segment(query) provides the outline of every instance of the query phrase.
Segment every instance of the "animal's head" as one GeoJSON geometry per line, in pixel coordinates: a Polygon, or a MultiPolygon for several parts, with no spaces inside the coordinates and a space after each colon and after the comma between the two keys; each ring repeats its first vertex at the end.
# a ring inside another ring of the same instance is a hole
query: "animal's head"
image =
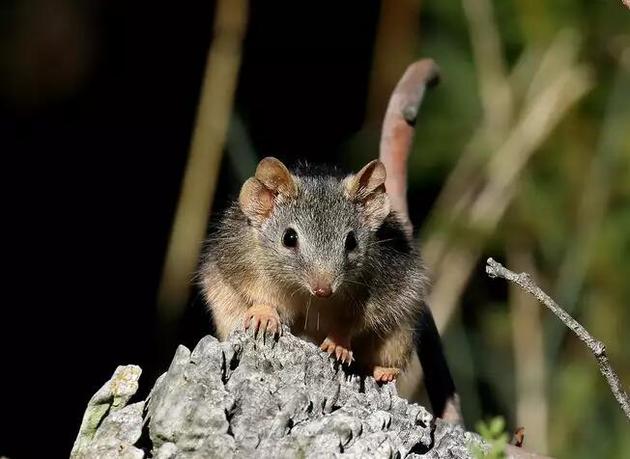
{"type": "Polygon", "coordinates": [[[294,175],[277,158],[267,157],[260,161],[254,176],[248,179],[242,187],[239,198],[240,208],[247,217],[262,247],[265,265],[270,276],[294,290],[305,290],[318,297],[329,297],[344,285],[363,282],[360,275],[361,268],[366,255],[375,240],[375,233],[390,212],[390,203],[384,187],[386,173],[384,165],[376,160],[369,163],[358,172],[341,179],[333,176],[294,175]]]}

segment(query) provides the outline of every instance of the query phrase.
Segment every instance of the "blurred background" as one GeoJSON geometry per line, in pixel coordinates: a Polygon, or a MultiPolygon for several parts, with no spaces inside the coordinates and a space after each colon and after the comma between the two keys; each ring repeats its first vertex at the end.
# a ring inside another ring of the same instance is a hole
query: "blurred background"
{"type": "Polygon", "coordinates": [[[1,361],[0,453],[13,458],[68,455],[87,401],[120,364],[135,363],[143,367],[141,397],[166,368],[178,342],[190,346],[212,331],[209,315],[191,282],[205,230],[234,196],[259,159],[270,154],[290,163],[300,158],[355,169],[378,155],[381,122],[390,93],[408,64],[421,57],[433,57],[442,69],[442,83],[427,93],[419,118],[409,174],[409,209],[433,279],[431,302],[461,396],[467,426],[499,414],[505,418],[509,431],[525,425],[525,447],[560,457],[629,457],[628,423],[605,383],[590,352],[546,309],[500,280],[487,279],[484,260],[490,255],[516,271],[529,271],[541,286],[606,345],[611,361],[628,389],[630,378],[630,72],[630,11],[619,1],[466,0],[452,1],[269,2],[238,0],[174,3],[58,0],[5,0],[0,7],[0,149],[3,159],[6,259],[0,330],[1,361]]]}

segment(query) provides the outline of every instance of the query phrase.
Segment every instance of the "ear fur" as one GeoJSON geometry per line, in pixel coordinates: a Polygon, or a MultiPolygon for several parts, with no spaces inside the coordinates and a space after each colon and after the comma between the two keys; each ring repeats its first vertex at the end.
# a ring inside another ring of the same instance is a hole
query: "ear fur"
{"type": "Polygon", "coordinates": [[[383,163],[377,160],[373,160],[365,166],[357,173],[346,178],[345,183],[346,193],[349,199],[360,205],[362,208],[366,222],[371,229],[377,229],[390,212],[390,203],[385,188],[386,171],[383,163]]]}
{"type": "Polygon", "coordinates": [[[279,194],[289,198],[294,198],[297,194],[297,186],[294,179],[284,164],[279,160],[273,157],[266,157],[261,160],[258,165],[255,174],[255,178],[261,182],[270,190],[276,194],[279,194]]]}
{"type": "Polygon", "coordinates": [[[239,204],[244,213],[251,219],[257,222],[261,222],[265,219],[269,217],[277,201],[287,199],[291,199],[297,196],[297,185],[293,177],[283,163],[277,159],[272,157],[266,157],[259,162],[254,177],[250,177],[243,185],[239,197],[239,204]]]}

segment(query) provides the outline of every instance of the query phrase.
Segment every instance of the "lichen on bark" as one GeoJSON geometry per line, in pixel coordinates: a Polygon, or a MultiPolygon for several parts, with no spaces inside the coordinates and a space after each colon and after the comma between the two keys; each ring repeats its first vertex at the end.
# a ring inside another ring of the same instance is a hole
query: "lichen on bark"
{"type": "Polygon", "coordinates": [[[223,343],[210,336],[203,337],[192,352],[180,345],[168,370],[156,381],[147,401],[126,405],[131,396],[126,390],[123,406],[113,404],[122,400],[120,395],[112,394],[113,381],[120,379],[121,372],[134,375],[136,384],[127,384],[126,388],[137,389],[138,366],[119,367],[113,378],[93,398],[88,408],[82,427],[72,453],[72,458],[95,457],[156,458],[307,457],[357,457],[470,458],[468,447],[472,441],[484,446],[478,435],[466,432],[463,428],[437,420],[423,407],[398,397],[394,384],[377,385],[373,378],[362,379],[345,373],[342,367],[315,346],[292,335],[286,330],[278,341],[253,337],[239,330],[223,343]],[[94,406],[99,408],[100,422],[94,427],[94,406]],[[145,434],[139,442],[143,428],[145,434]]]}

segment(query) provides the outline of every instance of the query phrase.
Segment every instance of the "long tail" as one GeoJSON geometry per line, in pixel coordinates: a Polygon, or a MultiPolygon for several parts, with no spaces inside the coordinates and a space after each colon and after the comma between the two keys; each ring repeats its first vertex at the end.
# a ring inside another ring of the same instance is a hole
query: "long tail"
{"type": "MultiPolygon", "coordinates": [[[[391,96],[383,123],[380,147],[380,160],[384,163],[387,173],[385,185],[393,209],[398,215],[408,237],[412,237],[413,227],[409,216],[407,200],[407,164],[413,141],[419,109],[426,89],[439,83],[439,68],[432,59],[422,59],[409,66],[398,83],[391,96]]],[[[459,398],[443,350],[438,330],[428,305],[424,305],[414,338],[414,342],[424,373],[425,384],[434,413],[440,417],[452,422],[461,422],[462,418],[459,398]]]]}
{"type": "Polygon", "coordinates": [[[424,372],[424,381],[434,414],[452,423],[459,423],[463,422],[459,397],[444,354],[440,337],[429,307],[426,305],[419,321],[414,338],[415,347],[424,372]]]}

